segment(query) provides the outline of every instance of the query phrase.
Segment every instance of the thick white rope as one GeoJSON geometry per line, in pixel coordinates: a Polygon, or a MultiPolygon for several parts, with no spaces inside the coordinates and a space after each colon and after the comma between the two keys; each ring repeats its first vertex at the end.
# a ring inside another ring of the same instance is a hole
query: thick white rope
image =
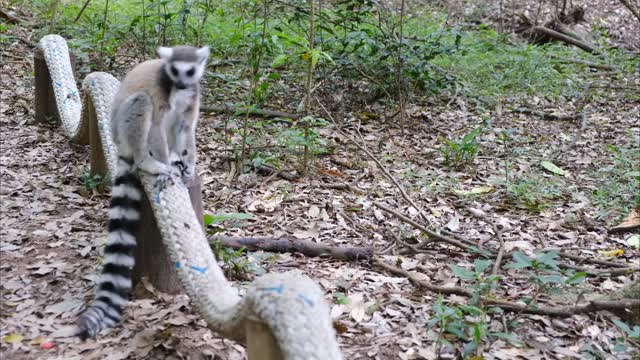
{"type": "MultiPolygon", "coordinates": [[[[263,322],[271,329],[285,359],[316,359],[321,360],[342,359],[330,318],[328,306],[324,300],[322,290],[309,278],[299,273],[270,274],[259,277],[247,290],[243,299],[225,278],[215,259],[192,207],[187,188],[181,183],[171,186],[159,192],[153,186],[155,178],[141,173],[141,179],[152,207],[164,244],[176,266],[178,276],[196,308],[211,329],[225,336],[242,342],[246,341],[245,325],[248,320],[263,322]]],[[[96,119],[104,154],[111,174],[115,168],[115,148],[111,138],[109,125],[112,99],[119,85],[119,81],[107,73],[92,73],[83,81],[84,107],[81,101],[72,70],[67,45],[64,39],[57,35],[47,35],[40,40],[39,45],[43,52],[52,81],[58,110],[66,135],[73,141],[85,143],[91,118],[96,119]]]]}

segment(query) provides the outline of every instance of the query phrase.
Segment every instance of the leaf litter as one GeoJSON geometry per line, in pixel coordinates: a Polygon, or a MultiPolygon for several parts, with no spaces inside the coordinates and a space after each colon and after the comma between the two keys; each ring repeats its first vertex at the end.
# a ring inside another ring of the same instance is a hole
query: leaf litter
{"type": "MultiPolygon", "coordinates": [[[[111,359],[213,358],[240,359],[246,355],[242,347],[211,332],[190,306],[187,296],[161,294],[145,283],[146,294],[129,303],[124,323],[95,340],[52,339],[51,334],[72,322],[93,294],[93,283],[105,234],[107,196],[83,189],[79,176],[89,171],[87,150],[72,144],[54,127],[31,125],[33,114],[14,104],[14,93],[33,94],[29,62],[0,64],[0,74],[14,89],[0,88],[0,133],[4,150],[0,155],[0,270],[3,278],[0,284],[0,356],[6,358],[111,359]]],[[[424,235],[369,205],[382,199],[415,219],[420,211],[401,201],[393,185],[367,157],[344,143],[334,156],[348,160],[348,167],[326,158],[317,159],[319,170],[300,182],[277,181],[230,184],[226,181],[225,162],[217,156],[225,145],[217,128],[202,124],[198,138],[212,141],[199,146],[205,208],[212,213],[253,213],[250,225],[224,228],[226,234],[238,236],[290,235],[334,245],[373,246],[379,251],[391,249],[383,258],[444,286],[463,285],[445,265],[452,263],[471,270],[473,261],[468,254],[435,246],[418,253],[407,253],[407,248],[396,240],[418,243],[424,235]],[[354,181],[367,195],[313,186],[336,181],[354,181]]],[[[631,261],[638,260],[637,237],[606,232],[609,218],[601,217],[593,203],[576,193],[533,216],[501,192],[502,164],[499,148],[489,135],[481,141],[485,158],[472,164],[468,172],[456,172],[444,167],[428,150],[440,146],[435,128],[454,134],[466,134],[475,127],[461,110],[434,107],[409,110],[410,121],[416,121],[414,133],[402,135],[398,131],[374,124],[367,125],[369,148],[374,148],[378,139],[375,134],[387,132],[392,140],[380,147],[379,157],[390,155],[384,166],[401,179],[412,197],[427,211],[429,221],[461,237],[497,245],[491,226],[465,214],[457,204],[464,198],[468,206],[492,217],[503,233],[506,251],[519,250],[529,254],[548,247],[570,248],[601,259],[611,255],[631,261]],[[419,173],[420,177],[400,176],[409,170],[419,173]]],[[[439,296],[416,288],[406,279],[382,273],[366,265],[282,254],[267,258],[262,265],[269,271],[299,269],[320,283],[327,295],[345,358],[432,359],[438,334],[426,326],[439,296]],[[338,294],[343,294],[349,303],[337,303],[338,294]]],[[[626,134],[630,131],[638,138],[639,104],[602,103],[594,116],[606,129],[588,128],[580,141],[560,164],[547,160],[550,150],[560,148],[575,128],[570,124],[548,124],[539,119],[515,117],[506,112],[492,118],[497,128],[517,125],[533,139],[548,139],[546,143],[519,143],[529,150],[516,160],[514,177],[536,174],[544,179],[571,173],[570,185],[588,194],[598,187],[594,169],[611,162],[603,144],[614,142],[617,147],[637,147],[626,134]]],[[[605,317],[580,315],[559,319],[536,315],[509,315],[505,318],[526,346],[519,347],[502,340],[493,340],[483,353],[485,359],[581,358],[587,349],[612,355],[614,340],[625,335],[605,317]]],[[[603,295],[633,281],[633,274],[604,279],[588,278],[585,290],[603,295]]],[[[505,296],[516,302],[532,293],[530,285],[514,271],[504,270],[511,280],[502,284],[505,296]]],[[[452,294],[444,300],[465,303],[466,299],[452,294]]],[[[492,330],[501,331],[503,320],[489,323],[492,330]]],[[[17,46],[28,60],[29,48],[17,46]]],[[[329,132],[332,141],[340,137],[329,132]]]]}

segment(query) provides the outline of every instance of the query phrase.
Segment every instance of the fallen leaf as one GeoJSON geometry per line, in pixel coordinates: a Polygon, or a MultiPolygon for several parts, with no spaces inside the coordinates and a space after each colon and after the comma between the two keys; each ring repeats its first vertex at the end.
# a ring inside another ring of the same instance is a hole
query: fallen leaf
{"type": "Polygon", "coordinates": [[[459,228],[460,222],[458,217],[454,215],[455,216],[452,216],[448,223],[447,222],[446,226],[449,230],[454,232],[458,230],[459,228]]]}
{"type": "Polygon", "coordinates": [[[541,164],[542,167],[552,173],[562,176],[567,176],[568,172],[560,168],[556,165],[549,161],[542,161],[541,164]]]}
{"type": "Polygon", "coordinates": [[[494,188],[490,186],[481,186],[479,187],[475,187],[469,190],[465,190],[457,189],[459,190],[454,190],[455,193],[461,195],[476,195],[489,193],[494,191],[494,188]]]}
{"type": "Polygon", "coordinates": [[[640,227],[640,209],[633,209],[622,222],[611,229],[611,231],[622,231],[631,230],[635,228],[640,227]]]}
{"type": "Polygon", "coordinates": [[[314,205],[312,206],[311,206],[307,212],[307,215],[311,218],[317,218],[320,213],[320,211],[318,207],[314,205]]]}
{"type": "Polygon", "coordinates": [[[602,251],[600,252],[603,256],[610,257],[615,257],[624,255],[624,250],[622,249],[615,249],[617,250],[602,251]]]}
{"type": "Polygon", "coordinates": [[[307,229],[294,232],[293,236],[299,239],[303,239],[314,238],[318,237],[320,233],[320,229],[318,224],[316,223],[315,223],[307,229]]]}
{"type": "Polygon", "coordinates": [[[640,235],[636,234],[631,236],[627,239],[627,242],[631,248],[632,247],[638,249],[640,249],[640,235]]]}
{"type": "Polygon", "coordinates": [[[16,333],[10,333],[2,338],[3,342],[13,344],[13,343],[17,343],[22,341],[24,337],[23,336],[16,333]]]}

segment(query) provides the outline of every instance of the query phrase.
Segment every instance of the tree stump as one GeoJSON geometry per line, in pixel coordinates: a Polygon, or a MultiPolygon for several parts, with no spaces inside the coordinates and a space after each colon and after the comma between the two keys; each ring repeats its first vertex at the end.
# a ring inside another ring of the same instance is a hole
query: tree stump
{"type": "MultiPolygon", "coordinates": [[[[39,47],[36,47],[33,57],[35,89],[34,99],[35,119],[36,123],[41,123],[60,122],[60,119],[53,90],[53,86],[43,52],[39,47]]],[[[75,75],[75,56],[71,53],[69,54],[74,75],[75,75]]]]}

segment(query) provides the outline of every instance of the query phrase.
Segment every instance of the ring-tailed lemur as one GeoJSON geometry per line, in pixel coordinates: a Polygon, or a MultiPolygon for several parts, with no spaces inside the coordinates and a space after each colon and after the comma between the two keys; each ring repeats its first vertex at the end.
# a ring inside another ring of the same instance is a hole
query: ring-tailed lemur
{"type": "Polygon", "coordinates": [[[77,321],[78,335],[82,338],[95,337],[100,330],[119,323],[132,286],[131,273],[134,263],[133,251],[136,245],[136,234],[140,220],[140,208],[144,190],[136,174],[136,169],[157,176],[156,185],[162,187],[180,174],[186,183],[195,175],[195,132],[199,109],[199,81],[203,75],[209,53],[209,47],[198,48],[187,46],[179,46],[172,48],[159,47],[158,52],[160,59],[150,60],[137,65],[125,76],[114,99],[111,117],[112,134],[118,157],[109,212],[108,237],[105,249],[102,273],[98,281],[95,300],[77,321]]]}

